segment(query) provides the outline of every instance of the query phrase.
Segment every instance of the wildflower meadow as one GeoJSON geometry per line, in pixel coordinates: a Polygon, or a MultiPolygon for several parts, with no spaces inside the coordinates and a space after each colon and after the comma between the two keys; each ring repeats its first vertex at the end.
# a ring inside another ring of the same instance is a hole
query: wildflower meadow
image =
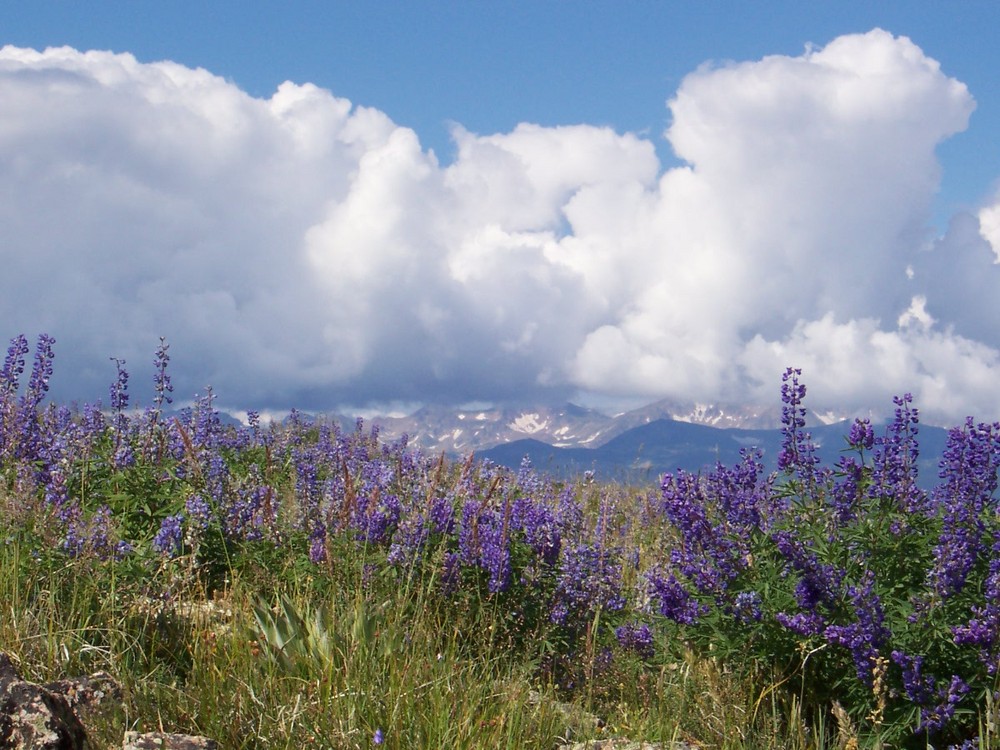
{"type": "Polygon", "coordinates": [[[764,473],[761,454],[748,449],[739,464],[665,475],[657,487],[548,479],[526,463],[516,472],[475,459],[424,455],[403,440],[387,443],[360,421],[349,429],[293,411],[285,420],[264,425],[254,412],[241,427],[223,422],[208,389],[188,408],[174,409],[167,343],[158,346],[147,406],[134,400],[126,361],[110,359],[108,401],[71,407],[46,398],[56,352],[52,337],[40,335],[33,350],[24,335],[11,340],[0,377],[0,646],[38,679],[105,669],[122,683],[123,700],[91,720],[94,747],[116,747],[125,729],[162,727],[211,736],[226,748],[506,747],[542,749],[611,736],[699,748],[983,748],[1000,746],[997,711],[1000,656],[1000,525],[996,497],[1000,425],[965,422],[950,431],[935,490],[918,485],[919,412],[909,395],[899,395],[891,424],[845,423],[844,450],[834,466],[820,465],[805,425],[803,373],[789,369],[780,384],[784,438],[778,473],[764,473]]]}

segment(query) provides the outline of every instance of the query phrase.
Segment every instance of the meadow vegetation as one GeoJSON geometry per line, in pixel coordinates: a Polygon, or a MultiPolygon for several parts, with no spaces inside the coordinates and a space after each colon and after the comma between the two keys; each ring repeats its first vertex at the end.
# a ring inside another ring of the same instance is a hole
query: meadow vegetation
{"type": "Polygon", "coordinates": [[[105,669],[123,683],[124,700],[88,720],[94,747],[119,747],[125,729],[179,731],[210,736],[227,748],[507,747],[554,748],[565,742],[613,736],[710,748],[976,748],[997,746],[997,668],[1000,663],[1000,530],[995,495],[1000,457],[1000,425],[967,422],[951,431],[937,489],[927,493],[916,484],[919,415],[909,396],[898,397],[894,422],[882,429],[860,420],[845,429],[845,451],[837,466],[819,466],[805,426],[804,386],[793,369],[782,380],[784,443],[777,474],[765,474],[758,455],[749,450],[739,465],[666,475],[658,488],[547,480],[525,464],[517,473],[485,462],[422,455],[403,440],[388,444],[359,421],[350,431],[294,412],[281,424],[224,425],[209,389],[189,408],[172,411],[167,344],[160,342],[149,406],[132,405],[126,363],[112,359],[109,401],[75,407],[47,402],[55,342],[42,334],[33,353],[23,335],[11,341],[0,375],[0,649],[14,656],[26,676],[41,681],[105,669]]]}

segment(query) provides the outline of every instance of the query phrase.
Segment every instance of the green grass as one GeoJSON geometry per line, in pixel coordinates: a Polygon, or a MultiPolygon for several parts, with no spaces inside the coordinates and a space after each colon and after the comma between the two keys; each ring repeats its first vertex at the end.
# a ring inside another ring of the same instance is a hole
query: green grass
{"type": "Polygon", "coordinates": [[[354,544],[335,551],[332,563],[322,568],[304,562],[291,548],[249,558],[225,574],[226,583],[208,597],[190,560],[175,559],[155,570],[31,550],[44,549],[23,512],[0,536],[0,647],[16,656],[27,679],[41,681],[104,670],[123,685],[123,701],[84,715],[94,748],[119,748],[124,730],[180,732],[210,736],[226,748],[369,748],[378,729],[387,748],[556,748],[560,743],[619,735],[649,741],[685,740],[699,747],[742,749],[837,747],[825,741],[823,727],[809,727],[785,692],[762,674],[738,674],[711,659],[693,657],[683,643],[661,643],[658,650],[672,656],[654,666],[624,655],[606,666],[590,646],[557,670],[547,661],[549,632],[519,632],[504,611],[464,597],[445,598],[426,582],[407,583],[390,574],[374,575],[354,544]]]}

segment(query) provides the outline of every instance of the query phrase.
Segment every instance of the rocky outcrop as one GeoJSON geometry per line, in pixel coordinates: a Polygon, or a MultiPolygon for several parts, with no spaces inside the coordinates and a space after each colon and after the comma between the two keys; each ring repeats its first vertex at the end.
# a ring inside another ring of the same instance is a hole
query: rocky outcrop
{"type": "Polygon", "coordinates": [[[684,742],[675,741],[666,743],[637,741],[624,738],[608,738],[568,744],[560,745],[558,750],[696,750],[695,747],[684,742]]]}
{"type": "MultiPolygon", "coordinates": [[[[87,746],[87,734],[79,712],[99,706],[106,700],[121,701],[121,687],[108,673],[101,672],[88,676],[59,680],[41,685],[24,680],[9,654],[0,652],[0,750],[84,750],[87,746]]],[[[130,731],[125,734],[122,750],[217,750],[217,742],[204,737],[157,732],[143,733],[130,731]]]]}
{"type": "Polygon", "coordinates": [[[40,685],[23,680],[8,654],[0,653],[0,748],[9,748],[19,750],[81,750],[85,747],[86,731],[66,696],[40,685]]]}
{"type": "Polygon", "coordinates": [[[217,743],[213,740],[204,737],[160,732],[148,733],[127,732],[124,739],[123,750],[217,750],[217,743]]]}
{"type": "Polygon", "coordinates": [[[79,707],[89,708],[99,706],[106,700],[120,701],[122,697],[120,685],[108,674],[104,672],[99,672],[89,676],[85,676],[46,683],[43,687],[53,693],[63,696],[70,707],[75,710],[79,707]]]}

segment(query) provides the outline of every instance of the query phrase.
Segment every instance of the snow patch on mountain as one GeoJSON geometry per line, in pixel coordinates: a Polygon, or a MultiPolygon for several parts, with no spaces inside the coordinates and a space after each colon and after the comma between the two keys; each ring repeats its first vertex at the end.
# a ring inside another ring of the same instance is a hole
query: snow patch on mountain
{"type": "Polygon", "coordinates": [[[548,421],[541,418],[539,414],[534,412],[523,414],[514,419],[509,425],[512,430],[528,434],[535,434],[545,429],[548,425],[548,421]]]}

